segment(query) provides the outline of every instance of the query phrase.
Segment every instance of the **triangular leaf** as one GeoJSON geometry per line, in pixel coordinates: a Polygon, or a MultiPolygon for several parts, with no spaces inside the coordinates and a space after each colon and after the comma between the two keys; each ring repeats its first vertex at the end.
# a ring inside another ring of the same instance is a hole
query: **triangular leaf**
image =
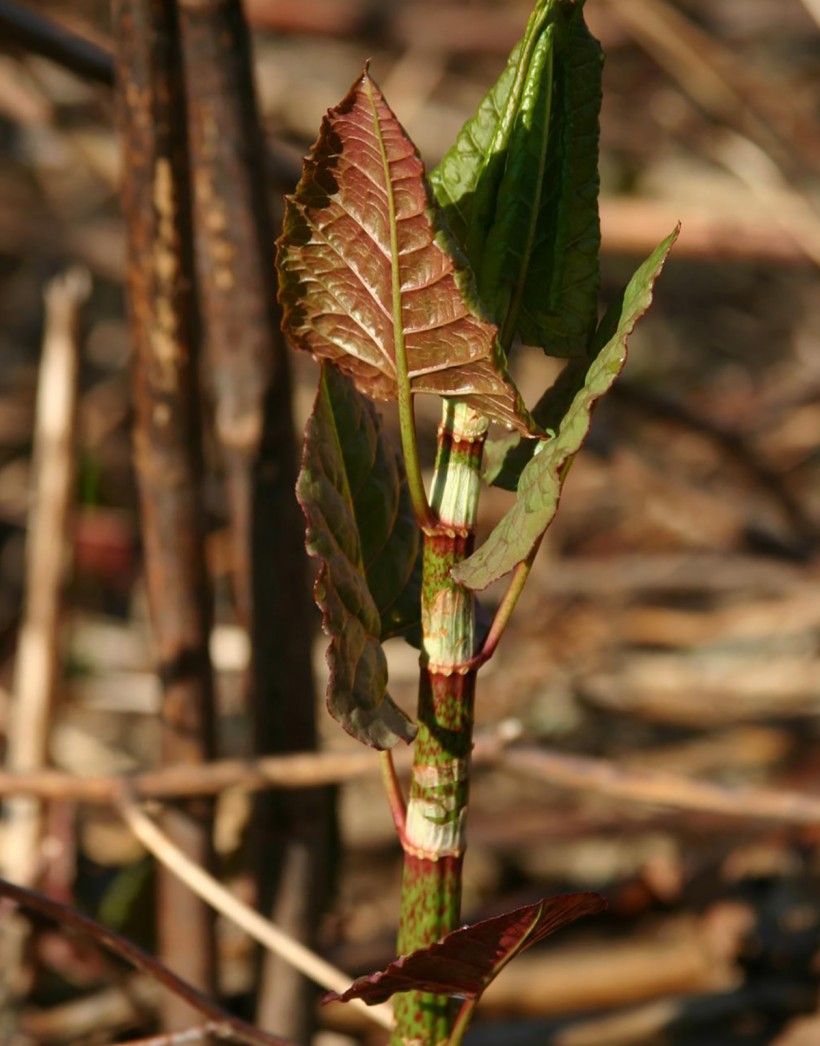
{"type": "Polygon", "coordinates": [[[522,39],[512,53],[507,66],[431,176],[432,187],[462,248],[477,274],[479,294],[502,329],[502,344],[508,348],[514,333],[556,355],[581,356],[594,326],[599,279],[598,258],[600,239],[597,200],[598,117],[601,100],[602,51],[583,23],[583,0],[539,0],[522,39]]]}
{"type": "Polygon", "coordinates": [[[328,993],[323,1001],[362,999],[371,1005],[386,1001],[394,993],[412,990],[477,998],[514,956],[582,917],[599,913],[606,908],[606,901],[597,893],[575,893],[553,897],[453,931],[436,943],[396,959],[383,970],[357,979],[345,993],[328,993]]]}
{"type": "Polygon", "coordinates": [[[351,381],[332,366],[324,364],[313,412],[307,424],[297,494],[307,522],[306,544],[309,554],[320,561],[314,595],[323,615],[323,630],[331,637],[326,657],[330,671],[327,693],[328,709],[347,731],[366,744],[382,749],[413,738],[415,728],[387,693],[387,667],[381,641],[389,636],[405,633],[418,625],[420,596],[420,533],[410,505],[400,454],[385,442],[377,413],[370,402],[357,392],[351,381]]]}
{"type": "Polygon", "coordinates": [[[626,362],[628,338],[638,320],[651,304],[654,283],[678,234],[677,228],[636,271],[619,300],[608,310],[602,320],[591,347],[592,359],[554,437],[540,442],[534,455],[521,473],[515,503],[496,526],[482,546],[453,570],[454,579],[472,589],[482,589],[508,572],[527,557],[552,520],[556,512],[567,465],[581,447],[589,430],[592,409],[599,398],[611,387],[626,362]]]}
{"type": "Polygon", "coordinates": [[[397,352],[406,356],[411,391],[460,396],[489,417],[525,432],[530,424],[526,410],[504,369],[495,326],[481,313],[471,272],[455,250],[428,189],[420,156],[366,70],[338,106],[327,113],[294,195],[288,198],[283,231],[277,246],[284,330],[296,345],[321,358],[330,359],[353,378],[360,390],[373,397],[391,399],[397,396],[397,352]]]}

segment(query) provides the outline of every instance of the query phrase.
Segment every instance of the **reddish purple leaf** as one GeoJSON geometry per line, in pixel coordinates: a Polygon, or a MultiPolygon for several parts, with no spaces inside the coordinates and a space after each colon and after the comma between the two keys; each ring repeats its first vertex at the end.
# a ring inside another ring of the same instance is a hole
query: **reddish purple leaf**
{"type": "Polygon", "coordinates": [[[476,296],[473,275],[451,241],[428,188],[420,156],[366,69],[339,105],[328,111],[293,196],[287,197],[283,231],[278,241],[279,294],[285,331],[294,345],[333,362],[353,379],[360,391],[374,398],[396,399],[399,356],[405,355],[412,392],[459,396],[488,416],[529,436],[533,423],[506,372],[495,325],[489,322],[476,296]]]}
{"type": "Polygon", "coordinates": [[[323,1001],[349,1001],[358,997],[371,1005],[383,1002],[395,993],[414,990],[472,998],[478,998],[501,970],[514,956],[582,917],[599,913],[606,908],[606,900],[597,893],[583,892],[556,896],[456,930],[432,945],[396,959],[383,970],[358,978],[344,994],[328,993],[323,1001]]]}

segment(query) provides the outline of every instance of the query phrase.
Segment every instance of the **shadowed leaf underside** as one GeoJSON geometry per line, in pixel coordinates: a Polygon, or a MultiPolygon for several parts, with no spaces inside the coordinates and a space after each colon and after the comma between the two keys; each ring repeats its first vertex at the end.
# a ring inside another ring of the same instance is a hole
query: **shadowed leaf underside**
{"type": "Polygon", "coordinates": [[[493,420],[528,431],[528,414],[503,368],[496,327],[482,315],[469,268],[455,254],[429,192],[420,156],[366,70],[338,106],[327,113],[294,195],[287,200],[283,232],[278,242],[278,263],[284,329],[294,345],[331,361],[352,377],[360,391],[380,399],[397,398],[397,367],[405,357],[412,391],[460,397],[493,420]]]}
{"type": "Polygon", "coordinates": [[[327,654],[329,673],[327,702],[330,712],[351,735],[380,750],[415,737],[415,727],[387,694],[387,667],[381,640],[418,629],[420,594],[420,534],[411,508],[400,454],[385,441],[375,408],[338,369],[326,364],[323,368],[314,409],[307,426],[297,492],[306,520],[306,543],[309,554],[320,562],[314,595],[323,617],[323,629],[330,638],[327,654]]]}
{"type": "Polygon", "coordinates": [[[394,993],[414,990],[472,998],[478,997],[514,956],[582,917],[599,913],[606,908],[606,901],[597,893],[576,893],[562,895],[519,908],[503,915],[467,926],[452,932],[434,944],[394,960],[384,970],[359,978],[342,994],[330,993],[324,997],[324,1001],[361,999],[372,1005],[386,1001],[394,993]]]}
{"type": "Polygon", "coordinates": [[[541,442],[534,455],[523,468],[517,486],[516,501],[477,551],[452,570],[454,578],[471,589],[482,589],[508,572],[527,557],[552,520],[557,509],[567,466],[582,445],[588,433],[594,405],[611,387],[626,362],[628,339],[638,321],[650,306],[654,284],[678,235],[677,228],[655,250],[636,272],[620,297],[603,317],[590,349],[590,362],[585,366],[571,365],[570,377],[578,382],[574,394],[559,380],[556,394],[562,405],[569,402],[554,437],[541,442]]]}

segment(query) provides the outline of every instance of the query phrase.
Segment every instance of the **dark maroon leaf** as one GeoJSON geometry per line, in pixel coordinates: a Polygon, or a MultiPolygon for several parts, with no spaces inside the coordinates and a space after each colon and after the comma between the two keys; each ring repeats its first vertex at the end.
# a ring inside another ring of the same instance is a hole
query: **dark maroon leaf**
{"type": "Polygon", "coordinates": [[[328,993],[323,1001],[349,1001],[358,997],[371,1005],[382,1003],[395,993],[414,990],[472,998],[478,998],[501,970],[514,956],[582,917],[598,913],[606,908],[606,900],[600,894],[586,892],[559,895],[456,930],[432,945],[396,959],[383,970],[357,979],[344,994],[328,993]]]}

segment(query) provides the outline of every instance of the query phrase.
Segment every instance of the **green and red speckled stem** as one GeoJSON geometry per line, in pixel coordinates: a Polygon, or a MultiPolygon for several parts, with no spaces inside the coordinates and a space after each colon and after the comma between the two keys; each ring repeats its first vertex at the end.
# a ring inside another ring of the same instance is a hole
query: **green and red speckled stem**
{"type": "MultiPolygon", "coordinates": [[[[433,942],[460,925],[461,877],[472,743],[475,678],[475,614],[473,593],[454,582],[449,573],[454,565],[471,553],[480,485],[480,465],[488,421],[462,402],[447,400],[439,432],[436,468],[430,502],[437,524],[425,534],[422,599],[423,640],[418,713],[419,724],[403,840],[405,852],[398,951],[403,954],[433,942]]],[[[396,1027],[391,1041],[394,1046],[434,1046],[448,1039],[457,1011],[448,997],[409,991],[395,997],[396,1027]]]]}

